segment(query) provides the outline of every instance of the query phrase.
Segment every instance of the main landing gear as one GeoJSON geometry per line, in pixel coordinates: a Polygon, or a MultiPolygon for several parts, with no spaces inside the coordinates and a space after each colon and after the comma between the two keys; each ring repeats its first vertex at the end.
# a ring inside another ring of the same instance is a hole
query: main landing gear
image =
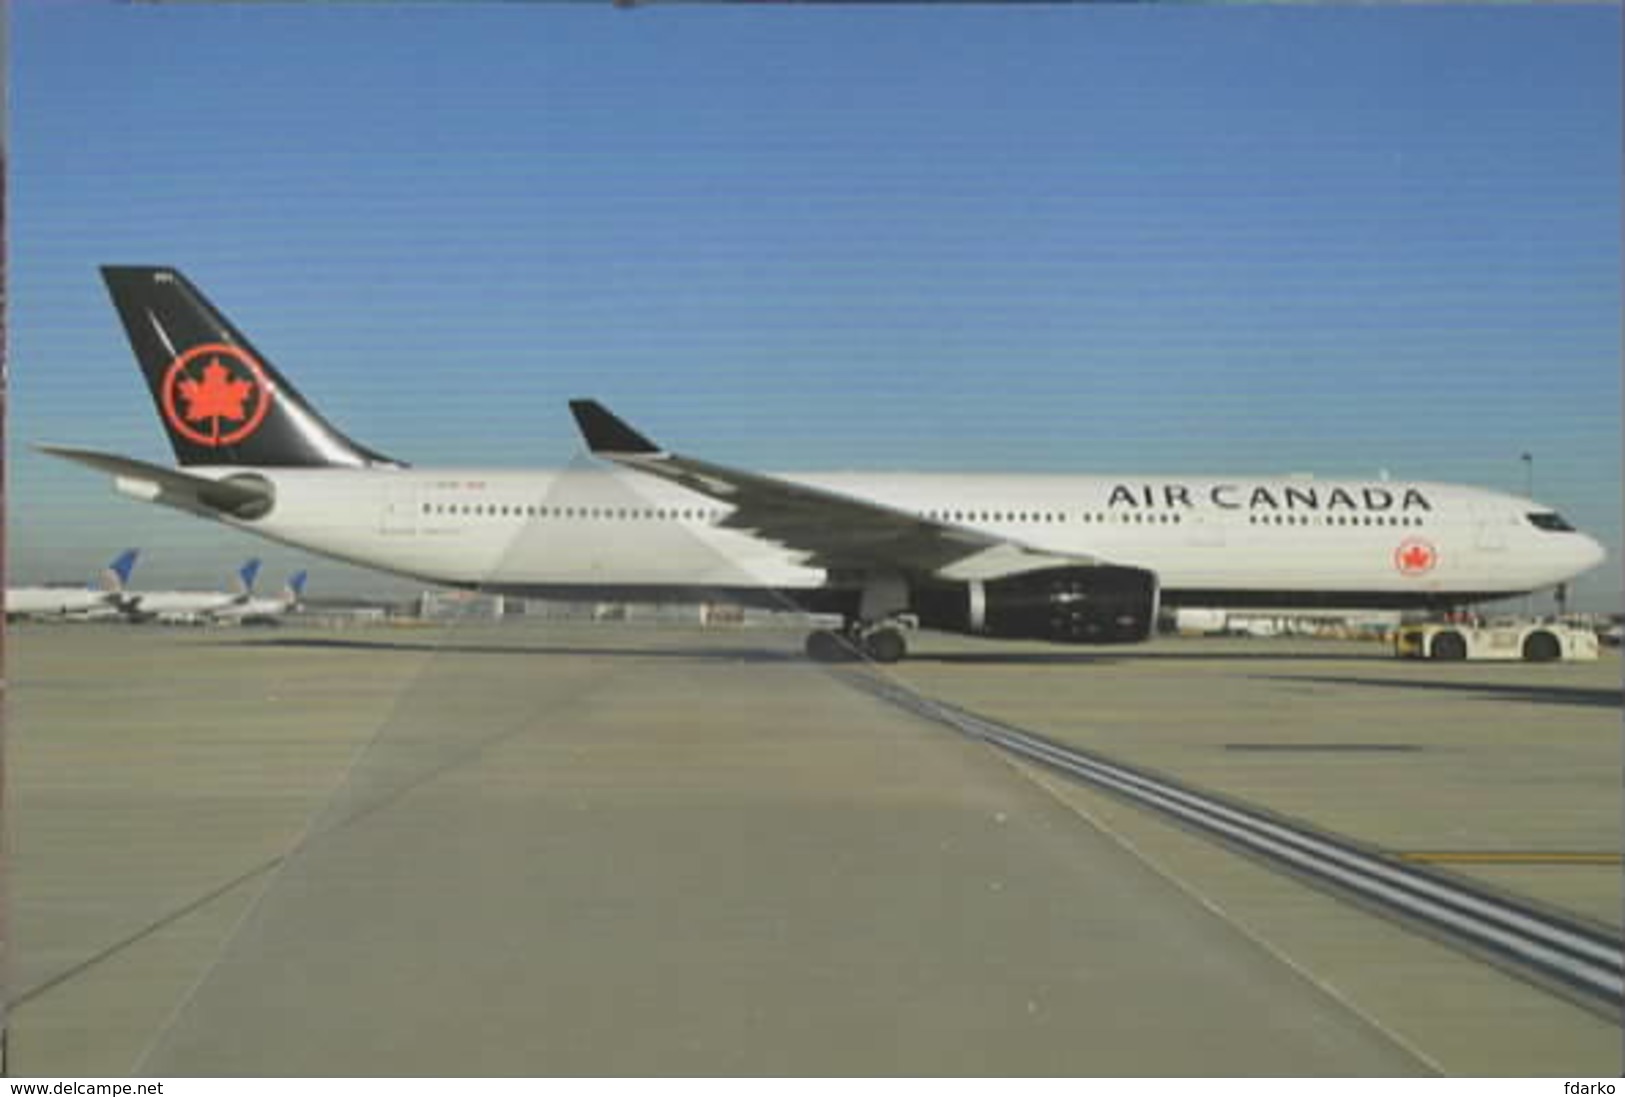
{"type": "Polygon", "coordinates": [[[808,657],[814,661],[827,663],[853,661],[862,659],[878,663],[895,663],[903,659],[907,652],[907,643],[901,626],[895,622],[888,621],[869,625],[853,623],[840,630],[821,630],[811,633],[806,640],[805,649],[808,657]]]}

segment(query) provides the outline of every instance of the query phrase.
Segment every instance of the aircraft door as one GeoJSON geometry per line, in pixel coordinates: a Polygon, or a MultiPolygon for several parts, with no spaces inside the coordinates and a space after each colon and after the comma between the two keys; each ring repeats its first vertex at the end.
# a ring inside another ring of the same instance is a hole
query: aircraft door
{"type": "Polygon", "coordinates": [[[1490,504],[1472,503],[1471,508],[1474,547],[1477,551],[1500,552],[1506,550],[1506,515],[1503,509],[1490,504]]]}

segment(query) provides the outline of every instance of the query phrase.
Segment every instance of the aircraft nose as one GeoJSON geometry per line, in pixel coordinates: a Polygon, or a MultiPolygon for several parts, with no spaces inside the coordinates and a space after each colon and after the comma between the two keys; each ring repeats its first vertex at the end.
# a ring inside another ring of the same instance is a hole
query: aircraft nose
{"type": "Polygon", "coordinates": [[[1588,570],[1603,562],[1607,557],[1607,551],[1601,543],[1592,537],[1583,535],[1581,545],[1579,549],[1579,566],[1581,570],[1588,570]]]}

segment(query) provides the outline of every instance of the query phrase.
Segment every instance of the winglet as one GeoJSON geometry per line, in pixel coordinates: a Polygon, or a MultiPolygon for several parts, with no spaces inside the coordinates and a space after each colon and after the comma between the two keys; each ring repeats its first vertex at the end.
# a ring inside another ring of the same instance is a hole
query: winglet
{"type": "Polygon", "coordinates": [[[661,453],[660,448],[624,422],[595,400],[579,399],[570,401],[570,408],[589,448],[595,454],[635,455],[661,453]]]}

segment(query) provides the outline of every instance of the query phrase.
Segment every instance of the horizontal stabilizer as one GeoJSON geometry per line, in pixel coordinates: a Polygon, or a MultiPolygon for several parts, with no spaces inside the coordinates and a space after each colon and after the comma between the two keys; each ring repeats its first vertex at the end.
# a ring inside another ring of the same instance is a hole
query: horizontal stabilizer
{"type": "Polygon", "coordinates": [[[151,501],[195,511],[223,513],[242,518],[258,517],[268,512],[274,500],[274,488],[259,476],[243,475],[215,479],[152,464],[123,456],[65,446],[35,444],[39,451],[84,465],[114,476],[118,490],[151,501]]]}
{"type": "Polygon", "coordinates": [[[571,410],[591,452],[598,454],[617,454],[622,455],[655,454],[661,452],[658,447],[595,400],[580,399],[570,401],[571,410]]]}

